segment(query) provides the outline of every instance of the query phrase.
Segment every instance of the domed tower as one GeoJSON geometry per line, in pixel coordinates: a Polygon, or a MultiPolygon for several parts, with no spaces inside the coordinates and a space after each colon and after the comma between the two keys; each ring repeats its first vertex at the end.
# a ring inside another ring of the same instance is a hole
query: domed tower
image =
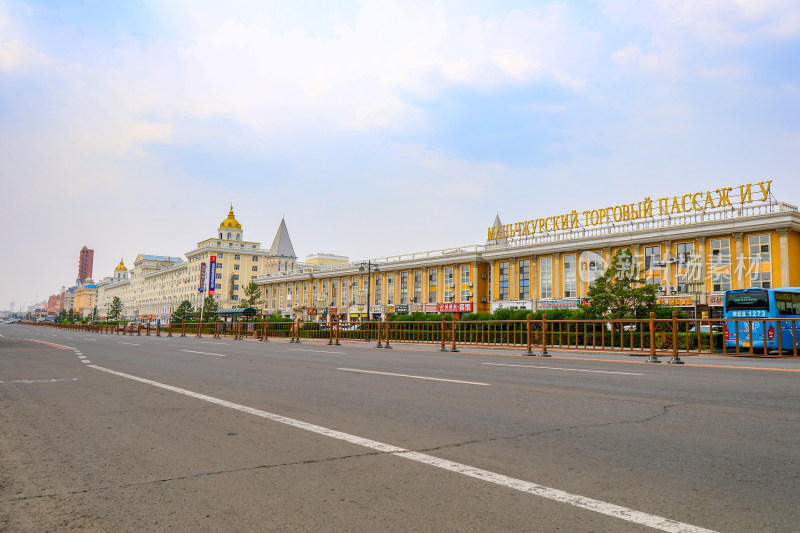
{"type": "Polygon", "coordinates": [[[128,270],[124,264],[122,257],[120,263],[115,269],[114,274],[114,281],[120,281],[128,278],[128,270]]]}
{"type": "Polygon", "coordinates": [[[231,240],[242,241],[242,225],[235,219],[232,204],[228,216],[221,224],[218,231],[220,240],[231,240]]]}

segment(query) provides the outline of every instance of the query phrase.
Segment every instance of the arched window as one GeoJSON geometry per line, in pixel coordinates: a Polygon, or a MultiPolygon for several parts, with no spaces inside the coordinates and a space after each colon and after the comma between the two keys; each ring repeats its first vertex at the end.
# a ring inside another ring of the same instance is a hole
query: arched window
{"type": "Polygon", "coordinates": [[[241,234],[237,233],[236,236],[236,240],[241,240],[241,234]]]}
{"type": "Polygon", "coordinates": [[[223,238],[223,234],[221,232],[219,235],[220,240],[221,239],[223,238]]]}
{"type": "Polygon", "coordinates": [[[230,240],[232,236],[232,235],[229,231],[227,234],[227,239],[230,240]]]}

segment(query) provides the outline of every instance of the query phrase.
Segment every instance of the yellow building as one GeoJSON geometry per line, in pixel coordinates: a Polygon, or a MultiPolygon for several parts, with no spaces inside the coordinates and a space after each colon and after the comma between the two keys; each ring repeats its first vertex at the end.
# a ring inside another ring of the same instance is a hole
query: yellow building
{"type": "Polygon", "coordinates": [[[73,309],[75,315],[86,316],[92,315],[97,304],[98,290],[98,285],[94,283],[91,278],[87,278],[82,284],[75,289],[74,296],[73,309]]]}
{"type": "Polygon", "coordinates": [[[168,322],[174,310],[185,300],[189,300],[193,307],[199,308],[203,297],[208,294],[211,258],[215,259],[214,292],[213,296],[220,309],[228,309],[238,305],[248,284],[266,272],[290,272],[296,267],[297,261],[284,219],[282,219],[270,249],[263,249],[259,242],[245,240],[242,225],[237,221],[231,205],[228,216],[222,221],[212,237],[197,243],[196,247],[185,253],[185,261],[176,255],[169,256],[138,254],[131,270],[127,271],[122,263],[115,271],[115,277],[102,285],[102,300],[104,308],[108,307],[114,296],[119,296],[123,303],[123,318],[157,320],[168,322]],[[199,292],[202,265],[205,264],[204,292],[199,292]],[[126,276],[118,276],[121,266],[126,276]]]}
{"type": "Polygon", "coordinates": [[[503,308],[532,309],[579,308],[595,278],[607,269],[616,250],[632,250],[636,267],[647,270],[648,283],[657,284],[661,303],[683,308],[690,313],[708,312],[712,316],[720,316],[724,291],[733,288],[800,286],[800,215],[796,206],[774,200],[770,182],[761,182],[629,203],[502,225],[498,216],[488,231],[486,244],[368,260],[379,269],[369,274],[359,269],[361,262],[344,265],[305,264],[294,272],[268,273],[258,280],[267,312],[289,316],[298,310],[324,321],[334,313],[341,319],[364,319],[367,315],[367,296],[369,292],[369,314],[374,318],[395,312],[488,312],[503,308]]]}

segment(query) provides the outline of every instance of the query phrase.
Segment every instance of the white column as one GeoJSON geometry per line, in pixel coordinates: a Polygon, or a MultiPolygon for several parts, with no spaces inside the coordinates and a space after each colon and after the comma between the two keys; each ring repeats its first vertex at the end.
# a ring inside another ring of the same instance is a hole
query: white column
{"type": "Polygon", "coordinates": [[[672,280],[671,263],[669,263],[667,259],[673,255],[671,247],[672,241],[666,240],[662,242],[663,246],[662,261],[665,261],[664,274],[664,278],[662,282],[667,288],[667,294],[669,294],[669,287],[673,284],[672,280]]]}
{"type": "Polygon", "coordinates": [[[707,268],[708,260],[706,254],[706,236],[702,236],[697,238],[698,248],[698,256],[700,263],[699,268],[697,273],[700,279],[696,281],[700,284],[699,289],[700,297],[699,295],[700,300],[699,304],[706,305],[707,301],[707,268]]]}
{"type": "Polygon", "coordinates": [[[745,288],[744,275],[745,271],[744,264],[744,260],[745,256],[744,251],[743,234],[742,232],[732,233],[735,241],[736,255],[732,263],[731,268],[735,269],[736,279],[736,285],[732,288],[737,289],[741,289],[745,288]]]}
{"type": "Polygon", "coordinates": [[[779,240],[780,268],[781,281],[780,282],[780,286],[787,287],[791,286],[789,266],[788,236],[791,228],[778,228],[779,240]]]}

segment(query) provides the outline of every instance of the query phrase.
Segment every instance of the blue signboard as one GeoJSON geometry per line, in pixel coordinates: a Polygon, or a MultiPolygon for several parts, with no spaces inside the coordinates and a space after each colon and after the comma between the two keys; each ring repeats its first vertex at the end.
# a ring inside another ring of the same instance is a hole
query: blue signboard
{"type": "Polygon", "coordinates": [[[206,268],[206,264],[205,262],[201,262],[200,269],[200,285],[198,289],[201,293],[205,291],[205,280],[206,268]]]}
{"type": "Polygon", "coordinates": [[[215,291],[216,267],[216,258],[215,254],[210,256],[209,273],[209,284],[208,291],[209,295],[214,295],[215,291]]]}

